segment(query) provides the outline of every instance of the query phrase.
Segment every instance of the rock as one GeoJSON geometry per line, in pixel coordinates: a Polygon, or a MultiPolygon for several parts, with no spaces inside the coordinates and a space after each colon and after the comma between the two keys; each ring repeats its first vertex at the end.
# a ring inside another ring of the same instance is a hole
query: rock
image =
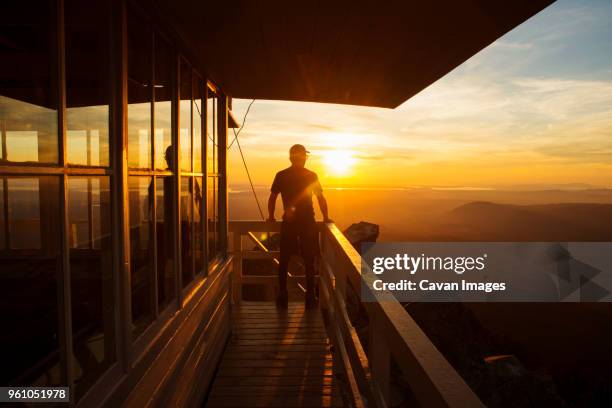
{"type": "Polygon", "coordinates": [[[358,223],[354,223],[344,230],[343,233],[356,250],[361,254],[361,244],[367,242],[376,242],[379,235],[379,225],[362,221],[358,223]]]}

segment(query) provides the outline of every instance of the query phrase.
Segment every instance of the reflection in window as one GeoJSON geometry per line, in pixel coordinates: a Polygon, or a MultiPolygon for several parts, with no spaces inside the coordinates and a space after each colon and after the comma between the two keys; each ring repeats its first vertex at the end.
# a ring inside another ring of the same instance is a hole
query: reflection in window
{"type": "Polygon", "coordinates": [[[166,170],[171,168],[166,157],[166,153],[171,143],[171,118],[172,84],[172,74],[173,54],[169,45],[161,37],[155,36],[155,84],[154,88],[155,98],[155,114],[154,118],[155,122],[155,165],[156,169],[166,170]]]}
{"type": "Polygon", "coordinates": [[[195,273],[197,274],[203,271],[207,272],[204,263],[204,253],[205,249],[204,244],[204,225],[202,221],[205,209],[203,206],[203,193],[204,195],[202,180],[203,182],[203,177],[195,177],[194,182],[194,205],[193,228],[193,248],[195,267],[195,273]]]}
{"type": "Polygon", "coordinates": [[[68,182],[68,205],[72,315],[72,323],[75,384],[77,397],[82,395],[116,359],[115,349],[114,290],[112,260],[110,190],[109,177],[69,177],[68,182]]]}
{"type": "Polygon", "coordinates": [[[216,152],[218,136],[217,127],[217,96],[210,90],[208,90],[206,120],[207,118],[207,136],[206,140],[207,146],[207,171],[209,174],[213,174],[217,172],[217,166],[216,162],[217,158],[217,152],[216,152]]]}
{"type": "Polygon", "coordinates": [[[152,98],[151,75],[152,45],[153,39],[151,30],[132,12],[128,22],[128,166],[134,168],[151,168],[151,102],[152,98]]]}
{"type": "Polygon", "coordinates": [[[192,108],[193,116],[193,145],[194,167],[194,172],[202,173],[202,126],[203,110],[202,108],[203,84],[202,80],[197,75],[193,75],[193,104],[192,108]]]}
{"type": "Polygon", "coordinates": [[[191,181],[191,177],[181,177],[180,205],[180,209],[181,253],[181,262],[183,287],[187,285],[193,278],[193,254],[191,230],[192,224],[192,211],[193,199],[191,181]]]}
{"type": "Polygon", "coordinates": [[[7,147],[7,154],[9,161],[20,162],[38,162],[38,132],[34,131],[24,131],[6,130],[5,140],[7,147]]]}
{"type": "Polygon", "coordinates": [[[129,200],[129,219],[131,282],[132,312],[132,318],[134,330],[134,338],[141,333],[153,319],[154,312],[153,287],[153,276],[152,227],[151,223],[153,204],[152,177],[134,177],[130,176],[128,180],[129,200]]]}
{"type": "Polygon", "coordinates": [[[192,171],[192,152],[191,137],[192,127],[191,106],[192,104],[191,99],[192,91],[191,66],[182,60],[181,59],[180,84],[180,103],[179,107],[180,139],[180,156],[181,170],[186,171],[192,171]]]}
{"type": "Polygon", "coordinates": [[[36,8],[30,2],[2,2],[2,15],[3,22],[0,26],[0,104],[0,133],[3,161],[57,163],[58,155],[57,110],[58,103],[54,41],[57,37],[53,19],[48,17],[55,15],[55,1],[42,1],[36,3],[36,8]]]}
{"type": "Polygon", "coordinates": [[[65,0],[66,95],[67,157],[69,164],[92,166],[109,166],[109,138],[108,134],[110,87],[110,53],[108,29],[110,21],[110,3],[102,0],[92,0],[85,2],[77,0],[65,0]],[[97,24],[90,24],[93,20],[97,24]]]}
{"type": "Polygon", "coordinates": [[[9,247],[12,249],[41,249],[41,231],[40,186],[40,178],[7,178],[8,190],[7,192],[8,200],[9,247]]]}
{"type": "Polygon", "coordinates": [[[0,373],[0,384],[11,385],[58,385],[61,380],[61,372],[58,342],[58,296],[57,277],[61,272],[61,258],[60,245],[61,239],[59,201],[59,177],[42,176],[33,178],[5,177],[2,181],[4,198],[8,200],[9,208],[4,207],[4,216],[8,216],[9,231],[5,238],[7,245],[0,253],[0,324],[2,328],[0,336],[0,359],[2,366],[0,373]]]}
{"type": "Polygon", "coordinates": [[[167,177],[157,177],[156,182],[156,223],[157,245],[157,273],[158,295],[158,303],[160,311],[174,298],[175,290],[174,257],[174,242],[173,217],[174,197],[173,193],[174,189],[174,177],[169,176],[167,177]]]}

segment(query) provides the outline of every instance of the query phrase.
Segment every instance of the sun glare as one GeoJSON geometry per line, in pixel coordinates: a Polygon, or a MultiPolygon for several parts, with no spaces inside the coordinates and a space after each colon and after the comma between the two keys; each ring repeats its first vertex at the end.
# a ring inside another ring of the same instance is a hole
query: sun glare
{"type": "Polygon", "coordinates": [[[352,152],[348,151],[334,150],[329,150],[322,153],[322,161],[326,168],[332,175],[339,176],[344,176],[349,174],[352,168],[356,161],[355,157],[353,156],[352,152]]]}

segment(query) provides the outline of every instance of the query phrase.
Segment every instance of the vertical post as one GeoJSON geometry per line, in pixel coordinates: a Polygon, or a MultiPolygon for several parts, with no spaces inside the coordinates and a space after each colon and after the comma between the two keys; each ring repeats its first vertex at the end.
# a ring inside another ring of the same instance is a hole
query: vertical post
{"type": "Polygon", "coordinates": [[[118,304],[116,324],[116,336],[118,348],[118,358],[123,372],[127,372],[130,365],[131,331],[131,298],[129,224],[129,206],[127,188],[127,107],[128,100],[127,89],[127,23],[126,8],[124,0],[114,0],[112,5],[111,36],[112,51],[111,56],[111,77],[112,89],[110,126],[111,134],[110,140],[112,175],[111,180],[112,208],[112,230],[114,255],[113,266],[118,304]]]}
{"type": "MultiPolygon", "coordinates": [[[[150,296],[151,306],[155,320],[159,315],[158,289],[159,285],[157,272],[158,268],[157,249],[157,221],[156,217],[157,211],[157,178],[154,173],[151,178],[151,190],[152,197],[148,197],[154,204],[148,208],[151,208],[150,220],[151,230],[151,239],[153,251],[152,258],[151,278],[152,284],[152,296],[150,296]]],[[[151,143],[150,152],[152,159],[149,164],[155,172],[156,147],[155,132],[155,104],[156,96],[155,89],[156,80],[155,76],[156,58],[155,48],[156,46],[156,39],[155,34],[151,31],[151,47],[152,51],[151,55],[150,80],[151,85],[150,88],[151,101],[150,108],[150,139],[151,143]]]]}
{"type": "Polygon", "coordinates": [[[233,233],[233,251],[234,255],[233,262],[232,285],[232,294],[233,304],[239,304],[242,299],[242,235],[243,231],[236,229],[233,233]]]}
{"type": "Polygon", "coordinates": [[[383,329],[380,324],[380,311],[377,310],[370,315],[369,330],[369,359],[372,377],[376,386],[378,387],[387,405],[389,405],[390,399],[390,352],[383,334],[383,329]]]}
{"type": "Polygon", "coordinates": [[[182,296],[182,265],[180,215],[180,186],[181,180],[180,161],[180,120],[179,116],[180,90],[180,56],[176,53],[174,54],[173,75],[174,86],[172,88],[172,130],[171,143],[174,147],[172,154],[174,172],[173,176],[175,181],[173,184],[173,199],[174,203],[173,222],[172,228],[174,229],[174,249],[175,255],[174,259],[175,283],[176,296],[178,308],[182,308],[183,301],[182,296]]]}
{"type": "MultiPolygon", "coordinates": [[[[60,178],[60,193],[61,241],[60,245],[61,251],[61,273],[58,280],[59,292],[59,340],[59,344],[61,360],[66,364],[64,368],[62,381],[74,392],[72,332],[71,293],[69,250],[69,229],[67,192],[68,184],[67,176],[65,172],[60,178]]],[[[66,148],[66,90],[65,57],[64,10],[64,0],[58,0],[56,4],[56,27],[57,83],[58,118],[59,154],[59,163],[62,167],[66,166],[67,159],[66,148]]]]}
{"type": "Polygon", "coordinates": [[[224,256],[227,256],[228,250],[228,188],[227,165],[227,151],[228,129],[228,98],[222,91],[219,96],[218,121],[218,134],[219,132],[218,149],[219,157],[218,161],[219,185],[218,189],[219,199],[219,215],[220,239],[221,251],[224,256]]]}

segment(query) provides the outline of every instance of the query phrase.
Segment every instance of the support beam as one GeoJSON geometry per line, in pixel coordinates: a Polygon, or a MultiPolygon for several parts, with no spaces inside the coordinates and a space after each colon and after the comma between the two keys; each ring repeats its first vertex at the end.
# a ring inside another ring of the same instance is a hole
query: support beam
{"type": "Polygon", "coordinates": [[[227,162],[228,120],[228,98],[222,93],[220,93],[218,103],[218,158],[218,172],[219,176],[218,183],[218,188],[219,200],[218,198],[219,212],[220,244],[220,250],[224,256],[228,256],[228,178],[227,173],[228,169],[227,162]]]}

